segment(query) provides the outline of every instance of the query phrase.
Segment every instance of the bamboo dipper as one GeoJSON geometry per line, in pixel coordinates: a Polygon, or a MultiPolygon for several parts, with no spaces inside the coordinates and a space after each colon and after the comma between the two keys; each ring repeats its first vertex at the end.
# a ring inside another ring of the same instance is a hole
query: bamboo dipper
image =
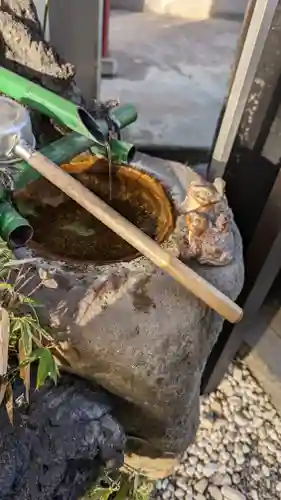
{"type": "Polygon", "coordinates": [[[242,309],[233,301],[186,265],[163,249],[154,241],[144,233],[113,209],[74,178],[40,153],[30,148],[30,146],[22,142],[15,146],[15,153],[43,176],[103,223],[149,259],[156,265],[171,276],[185,287],[190,292],[200,299],[221,316],[230,322],[235,323],[242,319],[243,313],[242,309]]]}

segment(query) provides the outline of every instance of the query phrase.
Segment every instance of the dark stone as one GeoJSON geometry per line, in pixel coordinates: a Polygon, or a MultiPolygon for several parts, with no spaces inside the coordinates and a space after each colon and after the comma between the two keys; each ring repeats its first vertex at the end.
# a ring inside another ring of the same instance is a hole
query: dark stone
{"type": "Polygon", "coordinates": [[[102,468],[107,466],[111,469],[119,468],[123,462],[123,453],[125,445],[125,436],[121,426],[110,416],[111,406],[106,395],[83,381],[64,374],[60,379],[57,387],[48,384],[39,391],[32,391],[30,407],[23,402],[21,383],[15,389],[15,420],[14,427],[10,424],[4,406],[0,407],[0,459],[1,463],[0,474],[0,500],[77,500],[97,478],[102,468]]]}

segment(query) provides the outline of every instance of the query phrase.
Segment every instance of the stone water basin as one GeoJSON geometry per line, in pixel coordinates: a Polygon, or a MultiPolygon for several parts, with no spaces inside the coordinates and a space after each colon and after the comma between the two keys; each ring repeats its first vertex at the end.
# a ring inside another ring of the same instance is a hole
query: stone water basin
{"type": "MultiPolygon", "coordinates": [[[[30,184],[15,195],[15,201],[21,213],[28,218],[34,229],[34,237],[30,245],[36,252],[42,256],[58,260],[66,259],[75,263],[93,263],[99,266],[124,261],[130,261],[138,256],[138,251],[45,179],[43,178],[30,184]]],[[[75,176],[79,181],[145,233],[160,244],[167,240],[174,229],[176,216],[172,201],[161,184],[148,174],[127,166],[113,166],[112,178],[110,187],[107,161],[101,160],[96,162],[90,172],[82,173],[75,176]]]]}
{"type": "MultiPolygon", "coordinates": [[[[116,397],[116,415],[125,428],[134,449],[127,457],[128,463],[147,472],[156,468],[158,476],[167,474],[171,458],[184,451],[194,438],[198,422],[200,385],[201,376],[208,357],[222,328],[223,320],[184,288],[108,230],[91,220],[53,187],[41,181],[16,194],[16,201],[34,227],[34,239],[26,253],[41,257],[39,265],[50,275],[36,292],[36,298],[43,304],[42,317],[52,328],[55,336],[62,341],[65,357],[76,372],[83,376],[94,380],[116,397]],[[102,243],[95,242],[96,234],[101,238],[102,243]],[[41,206],[48,200],[49,208],[41,206]],[[61,204],[65,208],[57,215],[61,204]]],[[[179,257],[182,246],[186,244],[184,218],[176,216],[178,206],[184,199],[187,185],[197,175],[184,165],[139,154],[133,167],[117,169],[114,175],[111,204],[171,252],[179,257]],[[120,198],[130,203],[120,207],[120,198]]],[[[229,265],[219,269],[192,263],[194,269],[235,301],[241,290],[244,276],[241,239],[237,227],[233,224],[236,245],[234,261],[229,265]]],[[[108,175],[102,164],[100,171],[91,176],[92,189],[104,199],[108,200],[108,175]],[[98,176],[105,176],[107,182],[97,183],[98,176]]],[[[40,279],[36,276],[31,284],[36,286],[40,279]]],[[[90,181],[82,175],[79,179],[84,182],[90,181]]]]}

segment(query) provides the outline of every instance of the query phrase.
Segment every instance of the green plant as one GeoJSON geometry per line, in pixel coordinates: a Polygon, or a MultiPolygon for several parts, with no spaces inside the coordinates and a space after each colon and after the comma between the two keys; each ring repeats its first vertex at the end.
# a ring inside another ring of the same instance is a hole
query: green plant
{"type": "Polygon", "coordinates": [[[19,374],[25,385],[27,402],[29,400],[30,384],[30,367],[33,362],[38,362],[36,386],[37,390],[49,376],[56,384],[58,376],[58,368],[53,351],[55,343],[52,337],[40,324],[36,309],[40,306],[33,298],[34,293],[42,284],[42,280],[38,275],[38,283],[26,294],[22,293],[34,280],[34,269],[29,265],[36,259],[15,260],[4,241],[0,240],[0,404],[5,401],[10,420],[12,420],[13,406],[13,399],[12,384],[15,378],[19,374]]]}
{"type": "Polygon", "coordinates": [[[97,485],[96,485],[80,500],[149,500],[153,487],[152,483],[148,482],[146,478],[135,473],[122,473],[116,481],[106,477],[107,479],[101,478],[97,485]],[[101,485],[107,483],[106,487],[101,485]]]}

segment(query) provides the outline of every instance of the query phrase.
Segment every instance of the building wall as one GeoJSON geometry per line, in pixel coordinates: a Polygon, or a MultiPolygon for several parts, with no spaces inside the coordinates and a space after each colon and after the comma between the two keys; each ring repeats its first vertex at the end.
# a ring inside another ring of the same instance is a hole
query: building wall
{"type": "Polygon", "coordinates": [[[134,11],[139,11],[148,10],[162,14],[168,14],[176,16],[192,18],[203,19],[214,16],[243,16],[247,5],[247,0],[200,0],[198,3],[198,0],[111,0],[111,4],[112,8],[119,8],[134,11]]]}

